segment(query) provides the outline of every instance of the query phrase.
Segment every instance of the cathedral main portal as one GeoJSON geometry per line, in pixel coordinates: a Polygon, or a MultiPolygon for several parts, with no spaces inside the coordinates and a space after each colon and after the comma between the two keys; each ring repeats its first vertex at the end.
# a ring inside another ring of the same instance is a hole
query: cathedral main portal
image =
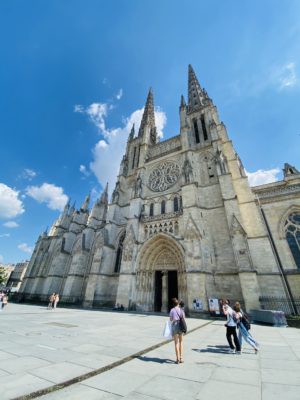
{"type": "Polygon", "coordinates": [[[165,234],[158,234],[146,242],[141,249],[138,264],[136,288],[136,303],[137,309],[146,311],[167,312],[171,309],[171,299],[174,297],[181,298],[185,298],[186,290],[186,279],[184,263],[184,253],[182,247],[172,237],[165,234]]]}

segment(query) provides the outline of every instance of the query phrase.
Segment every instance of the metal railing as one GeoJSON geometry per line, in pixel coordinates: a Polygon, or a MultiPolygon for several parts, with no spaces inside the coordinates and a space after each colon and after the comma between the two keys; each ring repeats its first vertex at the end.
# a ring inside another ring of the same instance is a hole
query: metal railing
{"type": "MultiPolygon", "coordinates": [[[[287,315],[289,315],[294,314],[292,301],[290,300],[285,297],[267,296],[260,296],[259,299],[261,306],[262,309],[267,310],[282,311],[287,315]]],[[[294,304],[297,310],[297,313],[300,314],[300,298],[294,298],[294,304]]]]}

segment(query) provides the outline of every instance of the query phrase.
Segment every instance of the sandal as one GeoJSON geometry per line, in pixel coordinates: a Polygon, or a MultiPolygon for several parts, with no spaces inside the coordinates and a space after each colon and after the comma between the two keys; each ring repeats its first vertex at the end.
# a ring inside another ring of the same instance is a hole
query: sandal
{"type": "Polygon", "coordinates": [[[183,359],[181,358],[179,362],[182,363],[184,363],[183,359]]]}
{"type": "Polygon", "coordinates": [[[177,359],[175,363],[178,364],[180,363],[180,360],[177,359]]]}

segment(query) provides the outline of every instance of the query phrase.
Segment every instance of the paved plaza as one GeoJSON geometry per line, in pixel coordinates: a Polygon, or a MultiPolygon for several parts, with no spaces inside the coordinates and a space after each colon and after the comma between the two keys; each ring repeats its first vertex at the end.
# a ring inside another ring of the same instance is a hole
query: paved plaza
{"type": "Polygon", "coordinates": [[[186,399],[217,400],[227,399],[260,400],[300,400],[300,330],[293,328],[281,328],[253,325],[252,332],[261,345],[259,353],[255,355],[253,350],[245,345],[241,355],[227,353],[224,323],[220,321],[212,321],[200,319],[187,319],[189,333],[184,339],[184,363],[179,365],[174,363],[174,344],[161,338],[166,316],[69,309],[59,308],[53,311],[40,306],[9,304],[5,310],[0,313],[0,400],[15,399],[47,388],[50,392],[37,398],[44,400],[116,399],[149,400],[153,399],[178,400],[186,399]],[[58,384],[67,382],[68,386],[59,388],[58,384]]]}

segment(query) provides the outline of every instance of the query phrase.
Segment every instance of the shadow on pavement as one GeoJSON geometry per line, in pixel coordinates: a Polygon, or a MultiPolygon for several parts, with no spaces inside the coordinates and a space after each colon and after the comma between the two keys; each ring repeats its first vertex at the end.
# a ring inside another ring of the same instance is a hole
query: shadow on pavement
{"type": "Polygon", "coordinates": [[[169,359],[165,359],[154,357],[153,357],[140,356],[136,358],[138,359],[145,362],[155,362],[161,364],[167,363],[170,364],[175,364],[175,361],[169,359]]]}
{"type": "Polygon", "coordinates": [[[203,349],[191,349],[194,351],[201,353],[211,353],[228,354],[229,348],[229,346],[223,345],[217,345],[211,346],[213,345],[208,345],[207,348],[203,349]]]}

